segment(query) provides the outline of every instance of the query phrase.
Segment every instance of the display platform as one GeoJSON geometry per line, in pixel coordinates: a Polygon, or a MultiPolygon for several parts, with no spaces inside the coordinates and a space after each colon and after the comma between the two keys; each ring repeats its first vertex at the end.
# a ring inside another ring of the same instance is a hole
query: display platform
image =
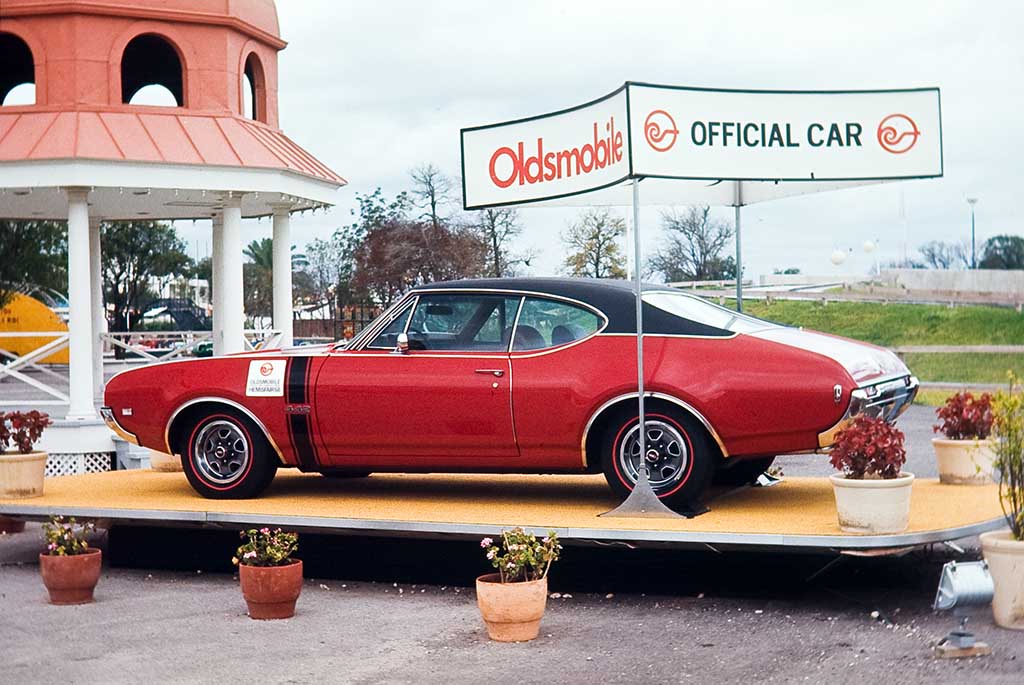
{"type": "Polygon", "coordinates": [[[251,500],[207,500],[194,493],[182,474],[140,470],[48,478],[43,498],[0,501],[0,514],[40,520],[52,513],[148,525],[240,527],[254,525],[280,526],[295,530],[366,535],[478,537],[519,525],[539,531],[555,530],[567,544],[625,544],[685,548],[777,548],[866,552],[917,546],[967,537],[1003,527],[996,486],[949,486],[930,479],[914,481],[910,529],[898,535],[866,536],[844,534],[838,529],[832,488],[827,478],[789,478],[769,488],[745,488],[715,494],[710,512],[692,519],[630,519],[597,517],[617,504],[602,476],[568,475],[382,474],[360,479],[331,479],[318,475],[281,471],[264,497],[251,500]]]}

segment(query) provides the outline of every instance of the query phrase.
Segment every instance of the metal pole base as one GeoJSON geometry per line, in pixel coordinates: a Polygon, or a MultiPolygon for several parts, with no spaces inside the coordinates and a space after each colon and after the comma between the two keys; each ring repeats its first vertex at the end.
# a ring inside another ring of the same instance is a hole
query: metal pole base
{"type": "Polygon", "coordinates": [[[615,518],[693,518],[710,510],[706,507],[700,506],[681,512],[676,512],[665,505],[656,495],[651,487],[647,474],[646,468],[642,468],[638,482],[629,495],[619,506],[607,512],[598,515],[602,517],[615,518]]]}

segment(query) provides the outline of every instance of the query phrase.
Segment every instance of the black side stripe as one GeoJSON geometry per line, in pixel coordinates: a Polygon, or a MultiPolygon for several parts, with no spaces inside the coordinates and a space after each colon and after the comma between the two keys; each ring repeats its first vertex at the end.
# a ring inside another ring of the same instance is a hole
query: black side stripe
{"type": "MultiPolygon", "coordinates": [[[[318,465],[315,451],[311,437],[311,413],[292,413],[287,416],[292,444],[296,454],[300,470],[315,470],[318,465]]],[[[285,400],[287,404],[306,404],[308,400],[307,386],[310,363],[309,357],[293,357],[289,362],[285,400]]]]}

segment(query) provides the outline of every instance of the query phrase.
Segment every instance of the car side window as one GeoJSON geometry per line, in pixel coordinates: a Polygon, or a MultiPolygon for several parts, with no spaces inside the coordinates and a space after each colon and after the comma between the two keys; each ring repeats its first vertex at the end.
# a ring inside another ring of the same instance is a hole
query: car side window
{"type": "Polygon", "coordinates": [[[512,351],[525,351],[557,346],[570,343],[588,336],[599,330],[602,324],[602,319],[587,309],[559,301],[527,297],[523,305],[516,329],[512,351]]]}
{"type": "Polygon", "coordinates": [[[406,325],[413,308],[414,302],[411,302],[399,312],[398,312],[391,322],[367,345],[367,348],[374,349],[383,349],[394,350],[397,344],[397,338],[399,334],[405,331],[406,325]]]}
{"type": "Polygon", "coordinates": [[[434,295],[421,295],[409,324],[408,330],[410,350],[465,351],[506,351],[521,298],[489,294],[438,294],[434,295]]]}

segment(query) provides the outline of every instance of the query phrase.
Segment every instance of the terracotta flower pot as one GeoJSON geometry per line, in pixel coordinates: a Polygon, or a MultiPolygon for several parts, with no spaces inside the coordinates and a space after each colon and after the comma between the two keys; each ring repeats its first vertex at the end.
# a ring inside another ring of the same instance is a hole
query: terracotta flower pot
{"type": "Polygon", "coordinates": [[[22,532],[25,530],[25,521],[0,515],[0,534],[14,534],[22,532]]]}
{"type": "Polygon", "coordinates": [[[519,642],[533,640],[538,636],[541,622],[546,606],[547,592],[547,578],[524,582],[500,583],[500,574],[487,574],[476,579],[477,601],[490,638],[495,641],[508,642],[519,642]]]}
{"type": "Polygon", "coordinates": [[[941,483],[948,484],[980,485],[991,483],[994,457],[991,440],[954,440],[933,438],[932,443],[936,454],[941,483]]]}
{"type": "Polygon", "coordinates": [[[48,591],[51,605],[69,605],[89,603],[94,601],[93,593],[100,576],[102,561],[102,551],[93,547],[83,554],[63,556],[40,554],[39,559],[42,580],[48,591]]]}
{"type": "Polygon", "coordinates": [[[38,497],[43,495],[43,490],[45,467],[48,456],[47,452],[31,452],[27,454],[22,454],[15,452],[0,453],[0,499],[8,499],[38,497]]]}
{"type": "Polygon", "coordinates": [[[980,537],[983,553],[993,579],[994,591],[992,606],[994,621],[1001,627],[1018,630],[1024,630],[1024,541],[1015,541],[1009,531],[984,532],[980,537]]]}
{"type": "Polygon", "coordinates": [[[914,475],[903,471],[896,479],[867,478],[863,479],[851,479],[841,475],[830,476],[834,491],[840,528],[843,532],[865,534],[889,534],[904,532],[909,524],[911,495],[914,475]]]}
{"type": "Polygon", "coordinates": [[[290,564],[283,566],[263,567],[239,564],[239,575],[242,592],[248,607],[250,618],[258,620],[291,618],[294,614],[296,602],[301,592],[303,579],[303,565],[301,560],[293,560],[290,564]]]}

